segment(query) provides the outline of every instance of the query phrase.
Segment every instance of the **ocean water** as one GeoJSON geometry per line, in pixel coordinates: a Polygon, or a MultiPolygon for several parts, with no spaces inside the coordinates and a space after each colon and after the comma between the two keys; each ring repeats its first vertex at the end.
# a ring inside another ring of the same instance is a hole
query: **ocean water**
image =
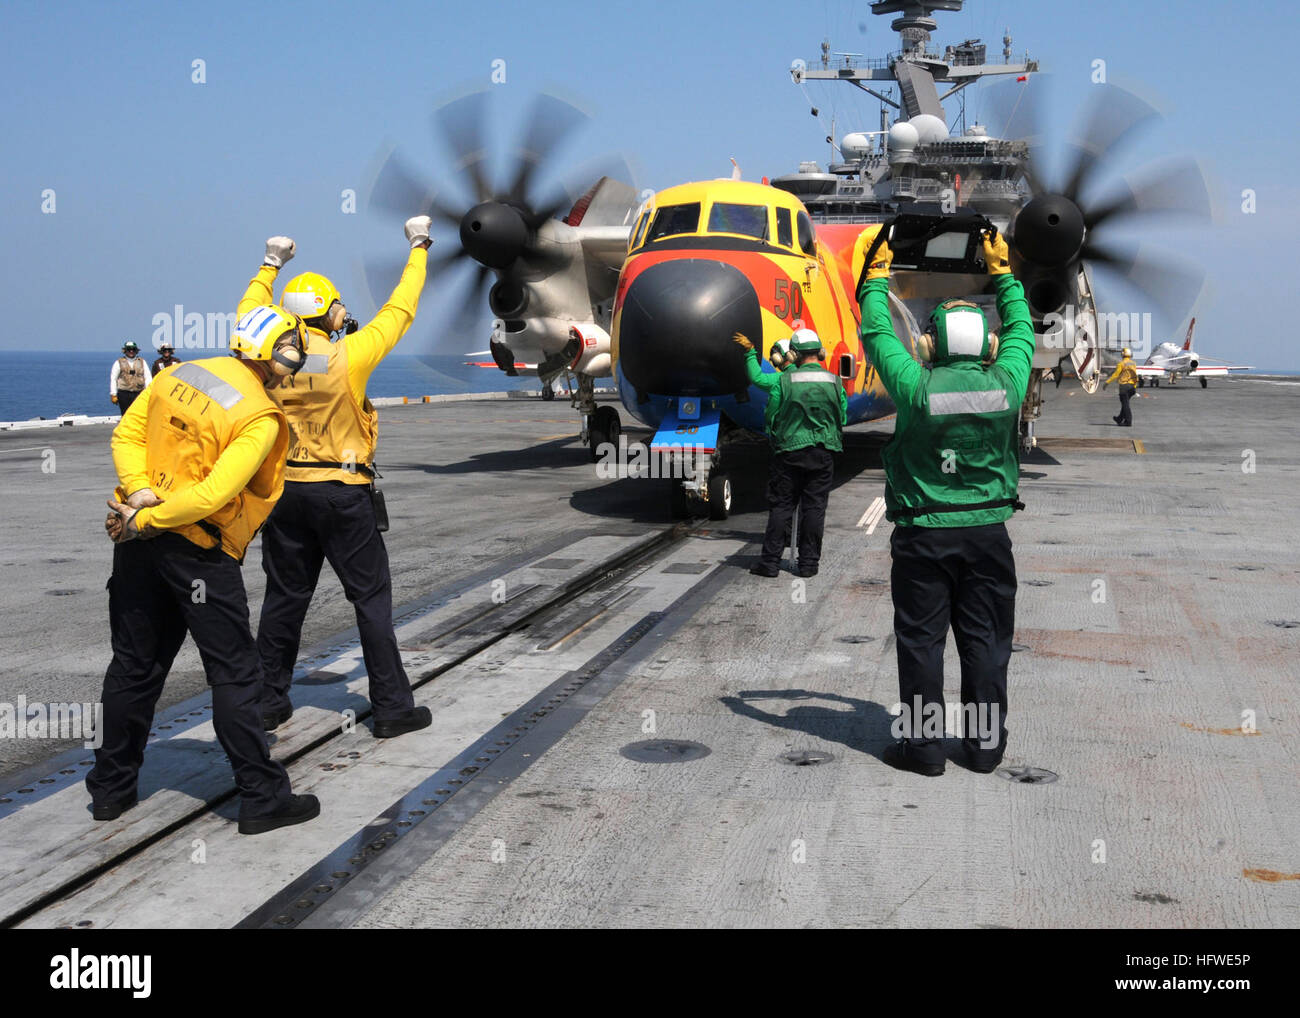
{"type": "MultiPolygon", "coordinates": [[[[116,356],[112,351],[56,354],[39,352],[0,351],[0,421],[19,421],[40,417],[53,418],[65,413],[109,415],[118,412],[109,399],[109,374],[116,356]]],[[[434,355],[404,355],[395,353],[386,358],[371,376],[368,391],[371,397],[432,395],[539,388],[537,378],[507,377],[497,369],[466,366],[463,357],[434,355]]],[[[223,356],[223,351],[212,351],[211,355],[223,356]]]]}

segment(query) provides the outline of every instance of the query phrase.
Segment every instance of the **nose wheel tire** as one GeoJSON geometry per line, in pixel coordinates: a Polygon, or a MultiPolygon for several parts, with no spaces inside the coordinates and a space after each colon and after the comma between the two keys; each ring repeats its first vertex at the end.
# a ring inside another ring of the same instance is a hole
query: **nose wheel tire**
{"type": "Polygon", "coordinates": [[[588,440],[590,449],[591,461],[598,461],[601,446],[607,443],[617,449],[621,432],[621,424],[617,411],[611,406],[601,406],[590,417],[590,423],[588,440]]]}
{"type": "Polygon", "coordinates": [[[724,520],[728,517],[732,503],[732,490],[729,478],[725,473],[715,473],[708,479],[708,502],[709,518],[713,520],[724,520]]]}

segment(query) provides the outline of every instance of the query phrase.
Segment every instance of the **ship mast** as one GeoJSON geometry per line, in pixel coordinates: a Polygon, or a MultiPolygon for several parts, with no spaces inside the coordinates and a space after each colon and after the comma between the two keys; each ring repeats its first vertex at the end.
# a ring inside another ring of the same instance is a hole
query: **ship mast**
{"type": "Polygon", "coordinates": [[[800,68],[800,80],[836,80],[847,81],[899,111],[900,118],[908,120],[923,115],[935,116],[947,123],[941,103],[970,84],[987,76],[1027,74],[1038,70],[1038,64],[1026,55],[1019,61],[1011,61],[1010,38],[1004,38],[1004,63],[987,63],[985,46],[972,39],[957,47],[949,46],[942,55],[928,50],[931,34],[938,26],[932,15],[935,11],[956,12],[962,9],[965,0],[877,0],[871,4],[872,13],[879,15],[897,14],[890,27],[899,34],[902,48],[899,52],[882,59],[858,60],[847,54],[833,66],[800,68]],[[898,85],[899,99],[894,99],[866,82],[898,85]],[[937,82],[953,86],[939,95],[937,82]]]}

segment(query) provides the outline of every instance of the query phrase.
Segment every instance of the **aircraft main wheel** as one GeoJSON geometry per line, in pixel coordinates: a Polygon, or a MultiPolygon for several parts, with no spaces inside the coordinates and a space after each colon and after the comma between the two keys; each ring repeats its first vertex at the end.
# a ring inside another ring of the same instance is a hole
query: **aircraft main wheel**
{"type": "Polygon", "coordinates": [[[589,443],[592,462],[599,458],[600,447],[607,442],[617,450],[621,430],[621,424],[617,411],[610,406],[601,406],[590,417],[589,443]]]}
{"type": "Polygon", "coordinates": [[[732,503],[732,491],[729,478],[725,473],[715,473],[710,476],[708,483],[708,499],[709,517],[713,520],[725,520],[728,516],[732,503]]]}
{"type": "Polygon", "coordinates": [[[542,386],[541,397],[543,401],[552,401],[555,397],[554,391],[550,384],[546,384],[542,386]]]}
{"type": "Polygon", "coordinates": [[[1201,386],[1203,389],[1208,388],[1208,379],[1205,378],[1201,378],[1200,381],[1201,386]]]}
{"type": "Polygon", "coordinates": [[[1143,388],[1145,384],[1145,380],[1139,376],[1137,383],[1137,388],[1143,388]]]}
{"type": "Polygon", "coordinates": [[[672,518],[677,519],[688,518],[691,514],[690,499],[686,492],[684,482],[679,479],[674,479],[671,483],[670,508],[672,518]]]}

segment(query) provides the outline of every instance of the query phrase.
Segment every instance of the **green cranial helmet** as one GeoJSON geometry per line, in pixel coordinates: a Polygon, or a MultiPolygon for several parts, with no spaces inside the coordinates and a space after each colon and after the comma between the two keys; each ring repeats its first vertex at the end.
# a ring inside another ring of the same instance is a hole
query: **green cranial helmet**
{"type": "Polygon", "coordinates": [[[931,328],[934,339],[934,362],[941,363],[959,360],[984,360],[988,358],[990,349],[990,338],[984,313],[978,305],[962,300],[950,300],[942,303],[931,313],[931,328]]]}
{"type": "Polygon", "coordinates": [[[802,328],[795,331],[790,338],[789,342],[791,350],[797,355],[816,354],[819,359],[826,355],[819,337],[815,331],[806,328],[802,328]]]}

